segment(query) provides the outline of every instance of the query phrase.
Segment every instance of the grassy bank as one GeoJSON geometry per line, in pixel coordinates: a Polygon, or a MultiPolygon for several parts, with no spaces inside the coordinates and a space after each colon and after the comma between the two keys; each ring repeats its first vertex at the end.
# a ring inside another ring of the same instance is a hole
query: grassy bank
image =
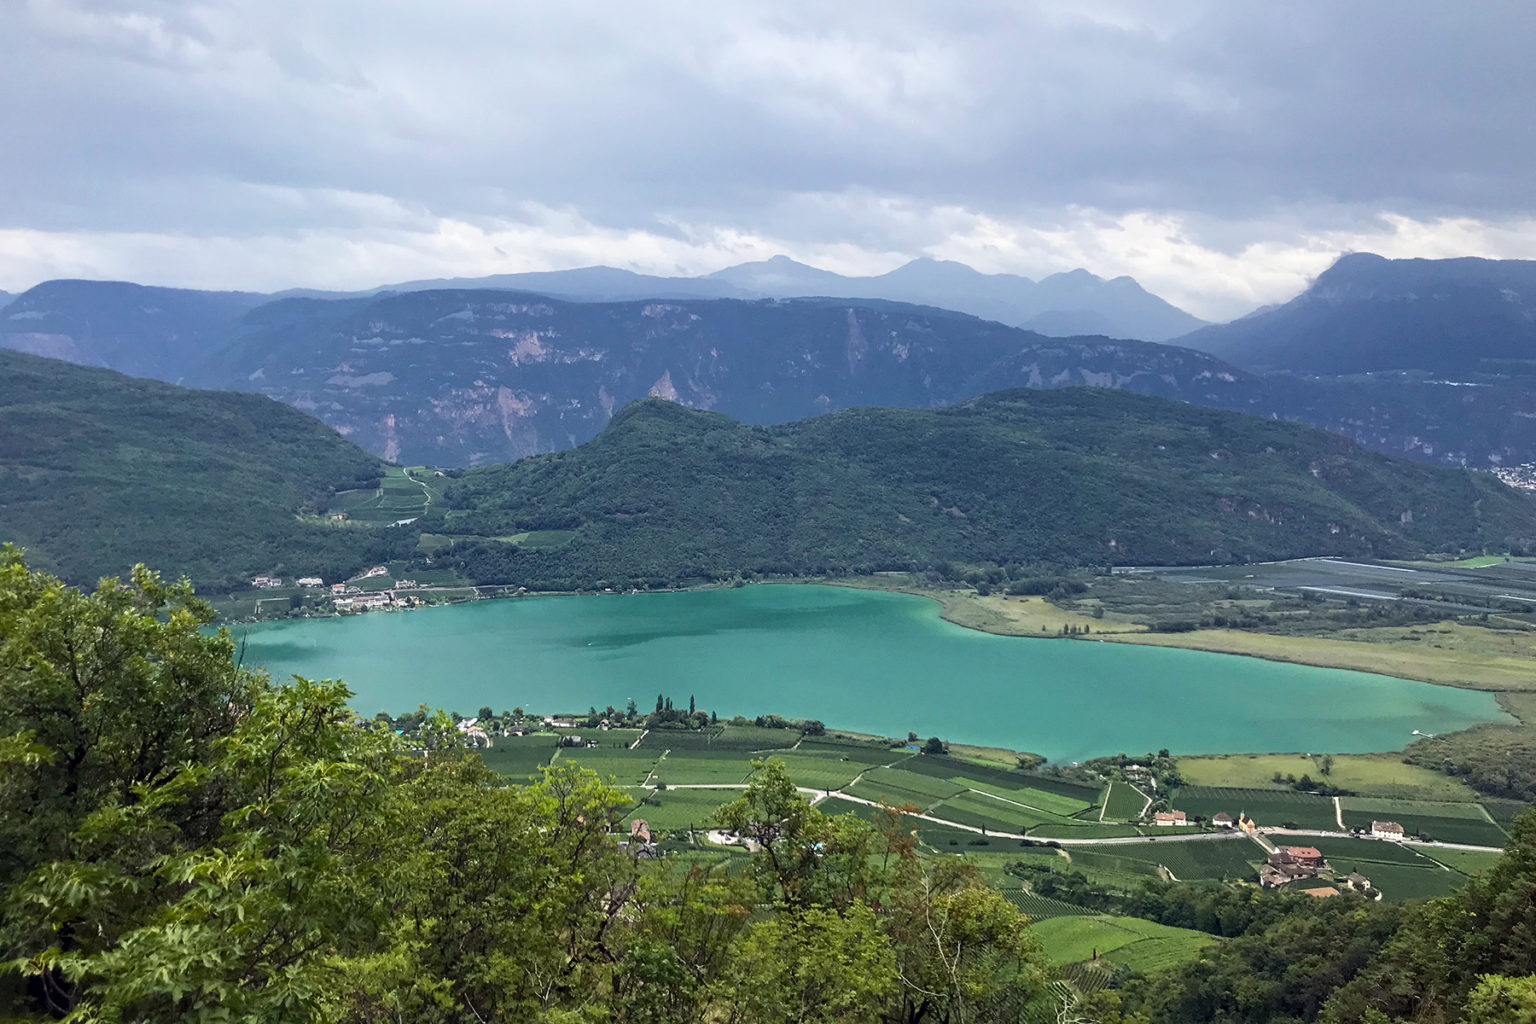
{"type": "Polygon", "coordinates": [[[1285,636],[1228,629],[1205,629],[1184,633],[1116,633],[1103,636],[1105,640],[1242,655],[1315,666],[1370,672],[1447,686],[1496,691],[1536,691],[1536,634],[1503,632],[1461,623],[1442,622],[1416,629],[1397,628],[1348,630],[1334,637],[1285,636]]]}

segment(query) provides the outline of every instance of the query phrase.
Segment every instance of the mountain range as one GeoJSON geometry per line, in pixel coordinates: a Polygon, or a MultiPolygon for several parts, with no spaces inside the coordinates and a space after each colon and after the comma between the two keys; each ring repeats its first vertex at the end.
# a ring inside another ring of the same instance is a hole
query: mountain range
{"type": "MultiPolygon", "coordinates": [[[[919,261],[877,279],[840,278],[781,258],[737,267],[708,278],[650,278],[605,268],[480,280],[474,284],[537,283],[545,293],[433,287],[443,282],[411,282],[392,291],[343,296],[318,292],[280,298],[248,292],[202,292],[109,282],[53,281],[29,290],[0,311],[0,345],[184,384],[264,393],[312,413],[383,458],[451,466],[493,462],[576,445],[596,435],[615,409],[652,393],[756,423],[779,422],[860,405],[934,406],[1013,386],[1101,385],[1304,422],[1341,432],[1372,448],[1462,466],[1536,462],[1536,373],[1521,372],[1522,331],[1530,317],[1517,289],[1533,265],[1472,260],[1392,261],[1355,254],[1344,258],[1298,299],[1229,324],[1201,328],[1172,346],[1094,336],[1054,338],[946,309],[873,298],[729,299],[653,294],[666,291],[826,290],[833,282],[896,283],[994,280],[958,265],[919,261]],[[600,299],[601,294],[634,292],[644,298],[600,299]],[[559,288],[584,293],[577,299],[551,297],[559,288]]],[[[1060,295],[1083,274],[1047,279],[1060,295]]],[[[939,297],[958,305],[959,285],[939,297]]]]}
{"type": "Polygon", "coordinates": [[[760,423],[780,422],[865,404],[931,407],[1011,385],[1096,384],[1239,408],[1255,401],[1255,379],[1200,353],[1140,342],[1051,338],[953,312],[868,300],[684,300],[574,303],[537,295],[479,290],[401,292],[345,301],[286,300],[255,309],[241,319],[238,338],[192,376],[202,384],[259,391],[320,417],[363,446],[391,460],[453,466],[495,462],[575,445],[594,437],[624,403],[650,395],[760,423]]]}
{"type": "Polygon", "coordinates": [[[1390,260],[1372,254],[1359,253],[1343,256],[1296,299],[1226,324],[1208,326],[1182,337],[1178,342],[1248,368],[1325,375],[1420,371],[1472,382],[1485,377],[1536,377],[1536,261],[1476,259],[1390,260]]]}
{"type": "Polygon", "coordinates": [[[755,425],[656,398],[619,408],[591,441],[572,449],[499,465],[447,471],[442,500],[402,526],[326,520],[338,491],[377,486],[382,462],[299,411],[262,396],[190,389],[21,353],[0,354],[0,539],[28,547],[32,562],[80,585],[144,561],[172,575],[187,574],[207,593],[242,587],[252,574],[344,576],[386,560],[453,566],[474,581],[556,589],[665,583],[757,573],[814,573],[981,563],[1104,564],[1282,558],[1300,554],[1387,555],[1536,546],[1536,503],[1483,474],[1370,453],[1342,437],[1304,426],[1102,388],[1010,389],[933,410],[858,408],[774,426],[755,425]]]}
{"type": "Polygon", "coordinates": [[[654,277],[601,266],[561,271],[405,282],[381,290],[403,291],[480,288],[527,291],[574,301],[617,301],[629,299],[812,297],[879,299],[950,309],[1050,336],[1099,335],[1161,342],[1202,327],[1204,322],[1148,292],[1128,276],[1107,280],[1081,269],[1051,275],[1038,281],[1016,274],[985,274],[959,262],[918,258],[888,273],[874,276],[847,276],[812,267],[781,255],[764,261],[741,264],[701,277],[654,277]]]}

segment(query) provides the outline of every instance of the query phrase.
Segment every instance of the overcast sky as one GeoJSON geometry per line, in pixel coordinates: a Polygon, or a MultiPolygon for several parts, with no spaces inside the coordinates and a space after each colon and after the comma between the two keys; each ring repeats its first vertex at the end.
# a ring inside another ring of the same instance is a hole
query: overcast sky
{"type": "Polygon", "coordinates": [[[1466,255],[1536,258],[1536,5],[1526,0],[1242,3],[1028,2],[514,2],[507,0],[0,0],[0,288],[17,290],[56,276],[125,278],[147,283],[268,290],[294,286],[353,288],[399,280],[605,264],[658,274],[698,273],[779,253],[845,273],[879,273],[922,254],[1035,277],[1080,266],[1105,276],[1125,274],[1197,315],[1223,319],[1293,295],[1344,249],[1427,257],[1466,255]]]}

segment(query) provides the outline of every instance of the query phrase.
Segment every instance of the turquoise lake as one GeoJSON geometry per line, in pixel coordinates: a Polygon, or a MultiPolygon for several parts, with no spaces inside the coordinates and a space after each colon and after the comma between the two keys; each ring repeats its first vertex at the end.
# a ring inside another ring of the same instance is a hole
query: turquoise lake
{"type": "Polygon", "coordinates": [[[1038,752],[1059,761],[1166,747],[1177,753],[1398,750],[1413,740],[1413,730],[1439,733],[1506,718],[1491,695],[1355,672],[1307,667],[1241,657],[1121,644],[993,636],[944,622],[935,603],[924,598],[825,586],[767,586],[630,596],[540,597],[325,619],[296,619],[234,628],[247,642],[245,663],[264,665],[279,682],[292,675],[344,679],[356,693],[352,706],[360,713],[412,711],[420,702],[471,715],[483,705],[554,713],[635,701],[644,711],[660,693],[720,713],[815,718],[845,729],[902,736],[908,733],[1038,752]]]}

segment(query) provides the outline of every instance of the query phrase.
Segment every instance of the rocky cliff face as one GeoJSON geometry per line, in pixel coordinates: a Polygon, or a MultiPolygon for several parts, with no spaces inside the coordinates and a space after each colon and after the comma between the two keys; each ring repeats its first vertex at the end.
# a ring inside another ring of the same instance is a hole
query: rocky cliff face
{"type": "Polygon", "coordinates": [[[1091,339],[1059,340],[944,311],[881,303],[855,305],[829,300],[723,300],[568,303],[529,294],[462,290],[391,295],[352,305],[338,316],[333,303],[276,303],[245,317],[239,342],[210,364],[207,380],[220,386],[259,391],[317,415],[356,442],[391,459],[449,465],[495,462],[580,444],[600,431],[617,407],[640,397],[660,397],[758,423],[779,422],[860,405],[934,406],[1005,386],[1104,385],[1213,405],[1262,406],[1263,383],[1199,353],[1149,344],[1091,339]]]}

